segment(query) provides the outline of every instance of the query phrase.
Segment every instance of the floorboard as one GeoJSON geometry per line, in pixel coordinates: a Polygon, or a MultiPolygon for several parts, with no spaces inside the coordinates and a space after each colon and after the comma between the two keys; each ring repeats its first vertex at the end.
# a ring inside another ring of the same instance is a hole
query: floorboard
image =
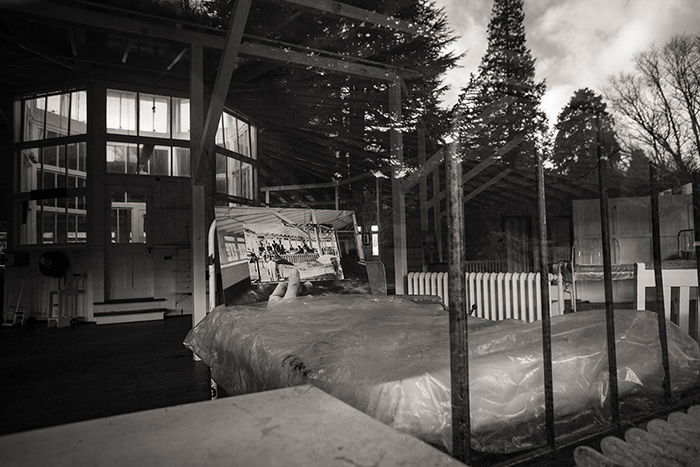
{"type": "Polygon", "coordinates": [[[193,361],[191,354],[181,343],[191,326],[191,317],[185,316],[150,322],[106,325],[81,324],[73,328],[47,328],[44,323],[36,323],[33,327],[11,328],[0,328],[0,434],[12,433],[26,430],[209,399],[209,375],[207,367],[201,362],[193,361]]]}

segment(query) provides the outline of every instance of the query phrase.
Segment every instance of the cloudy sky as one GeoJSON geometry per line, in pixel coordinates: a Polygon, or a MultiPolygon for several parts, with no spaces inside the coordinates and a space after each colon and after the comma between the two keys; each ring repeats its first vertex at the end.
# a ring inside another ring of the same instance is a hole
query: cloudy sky
{"type": "MultiPolygon", "coordinates": [[[[700,33],[700,0],[525,0],[525,24],[527,44],[536,60],[537,79],[546,79],[547,89],[542,104],[552,124],[575,90],[581,87],[588,87],[600,92],[605,86],[609,76],[622,71],[633,71],[633,56],[655,43],[662,43],[676,33],[700,33]]],[[[450,106],[455,103],[461,87],[465,84],[469,73],[476,70],[486,49],[486,30],[492,6],[492,0],[436,0],[437,6],[445,7],[451,28],[459,38],[454,47],[458,53],[467,52],[460,62],[461,67],[453,70],[445,78],[451,89],[444,97],[445,105],[450,106]]]]}

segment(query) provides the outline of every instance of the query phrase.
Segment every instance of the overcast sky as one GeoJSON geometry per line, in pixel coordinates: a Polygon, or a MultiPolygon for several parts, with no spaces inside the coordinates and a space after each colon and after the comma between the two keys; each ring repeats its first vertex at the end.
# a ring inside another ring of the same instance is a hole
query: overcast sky
{"type": "MultiPolygon", "coordinates": [[[[605,87],[609,75],[624,71],[632,71],[634,55],[655,43],[662,43],[677,33],[700,33],[700,0],[525,0],[525,24],[527,43],[536,61],[537,80],[546,79],[547,87],[542,104],[552,124],[575,90],[587,86],[599,92],[605,87]]],[[[486,30],[492,7],[492,0],[435,0],[438,6],[445,7],[451,28],[459,38],[454,47],[458,53],[466,52],[458,67],[447,74],[446,82],[451,88],[444,97],[446,107],[453,105],[470,72],[476,71],[487,44],[486,30]]]]}

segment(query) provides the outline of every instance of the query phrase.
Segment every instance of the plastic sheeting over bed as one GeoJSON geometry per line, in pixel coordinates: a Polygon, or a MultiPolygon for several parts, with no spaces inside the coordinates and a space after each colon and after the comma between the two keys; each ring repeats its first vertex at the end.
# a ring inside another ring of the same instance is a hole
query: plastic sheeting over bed
{"type": "MultiPolygon", "coordinates": [[[[232,395],[310,383],[400,431],[451,450],[451,424],[448,313],[438,304],[415,303],[406,298],[346,295],[325,297],[301,297],[268,310],[265,304],[217,308],[189,333],[184,343],[211,367],[212,378],[232,395]]],[[[510,452],[544,444],[544,405],[540,324],[509,320],[497,322],[469,317],[471,426],[474,448],[491,452],[510,452]]],[[[608,415],[604,405],[608,395],[604,313],[583,312],[552,318],[554,397],[558,436],[592,428],[608,415]]],[[[663,376],[660,361],[656,315],[648,312],[615,311],[620,394],[628,400],[660,396],[663,376]]],[[[667,323],[673,391],[686,390],[697,385],[700,372],[700,353],[697,343],[671,323],[667,323]]]]}

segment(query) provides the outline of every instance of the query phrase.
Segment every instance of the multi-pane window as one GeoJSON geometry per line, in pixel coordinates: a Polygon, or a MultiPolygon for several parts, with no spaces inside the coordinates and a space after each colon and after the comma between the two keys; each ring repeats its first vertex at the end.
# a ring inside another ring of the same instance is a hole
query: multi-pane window
{"type": "Polygon", "coordinates": [[[216,139],[216,145],[243,156],[255,159],[257,158],[257,134],[256,127],[224,111],[217,130],[216,139]]]}
{"type": "Polygon", "coordinates": [[[116,134],[186,140],[190,139],[189,110],[189,99],[145,93],[108,89],[107,94],[106,111],[107,133],[116,134]]]}
{"type": "Polygon", "coordinates": [[[254,172],[255,168],[253,164],[257,158],[257,132],[255,126],[225,111],[220,121],[216,136],[217,153],[216,158],[216,192],[225,195],[248,199],[255,199],[254,172]]]}
{"type": "Polygon", "coordinates": [[[83,90],[30,97],[21,101],[21,147],[18,151],[19,195],[18,207],[21,213],[20,244],[55,244],[85,242],[87,238],[86,217],[87,150],[86,143],[81,136],[87,133],[87,93],[83,90]]]}
{"type": "Polygon", "coordinates": [[[175,147],[150,143],[140,144],[108,141],[106,145],[106,169],[108,173],[175,176],[189,176],[190,152],[189,148],[175,147]]]}
{"type": "Polygon", "coordinates": [[[234,158],[217,152],[216,157],[216,192],[219,193],[242,198],[250,199],[254,199],[253,170],[253,166],[249,163],[234,158]]]}
{"type": "Polygon", "coordinates": [[[224,245],[228,263],[235,262],[243,260],[247,260],[247,251],[245,243],[245,239],[244,235],[236,236],[224,235],[224,245]]]}
{"type": "Polygon", "coordinates": [[[190,151],[188,147],[180,147],[177,140],[186,140],[190,139],[189,99],[161,95],[114,90],[107,90],[107,132],[111,135],[124,135],[144,137],[144,141],[137,143],[130,142],[108,141],[106,145],[106,167],[108,173],[173,176],[190,176],[190,151]],[[148,141],[147,138],[158,138],[160,144],[148,141]]]}
{"type": "Polygon", "coordinates": [[[146,243],[147,227],[147,200],[145,195],[141,193],[123,192],[112,193],[110,210],[111,214],[111,226],[110,235],[111,243],[146,243]]]}
{"type": "Polygon", "coordinates": [[[85,91],[75,91],[66,93],[47,95],[23,100],[23,122],[22,141],[27,142],[72,135],[81,135],[87,132],[87,96],[85,91]]]}

